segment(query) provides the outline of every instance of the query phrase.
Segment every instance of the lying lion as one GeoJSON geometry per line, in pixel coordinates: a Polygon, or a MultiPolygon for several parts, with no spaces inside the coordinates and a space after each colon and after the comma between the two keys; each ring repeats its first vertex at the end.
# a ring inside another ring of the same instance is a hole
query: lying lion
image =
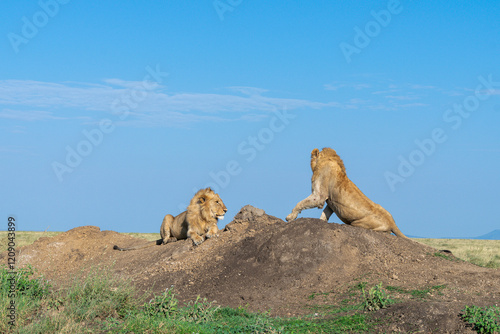
{"type": "Polygon", "coordinates": [[[320,219],[327,221],[334,211],[344,223],[378,231],[393,233],[401,237],[406,237],[397,227],[391,214],[381,206],[373,202],[361,192],[358,188],[347,176],[343,162],[333,149],[329,148],[324,148],[321,152],[315,148],[311,153],[311,168],[313,172],[312,181],[312,194],[304,200],[300,201],[286,218],[287,221],[295,220],[297,216],[302,210],[317,207],[322,209],[326,201],[327,205],[324,209],[320,219]]]}
{"type": "Polygon", "coordinates": [[[219,219],[223,219],[227,209],[220,197],[210,188],[206,188],[198,191],[192,199],[186,211],[174,217],[168,213],[164,218],[161,226],[160,233],[161,239],[156,240],[143,245],[127,248],[122,248],[116,245],[113,248],[121,251],[134,250],[156,245],[160,245],[182,239],[192,238],[194,245],[199,245],[204,241],[204,237],[209,238],[217,235],[218,231],[217,223],[219,219]]]}

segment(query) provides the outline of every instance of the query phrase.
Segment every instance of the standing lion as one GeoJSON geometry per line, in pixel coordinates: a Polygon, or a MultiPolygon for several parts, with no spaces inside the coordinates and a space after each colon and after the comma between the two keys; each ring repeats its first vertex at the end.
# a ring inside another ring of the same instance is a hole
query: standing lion
{"type": "Polygon", "coordinates": [[[407,238],[397,227],[393,218],[390,213],[381,206],[373,202],[359,190],[359,188],[347,177],[344,165],[341,159],[333,149],[329,148],[324,148],[321,152],[315,148],[311,153],[311,168],[313,172],[312,181],[312,194],[305,199],[299,202],[292,211],[286,218],[287,221],[295,220],[297,216],[302,210],[316,207],[322,209],[326,201],[327,206],[325,207],[320,219],[327,221],[334,211],[344,223],[378,231],[393,233],[398,236],[407,238]]]}
{"type": "Polygon", "coordinates": [[[178,240],[183,239],[191,238],[194,245],[199,245],[204,241],[205,237],[210,238],[217,235],[218,231],[217,223],[219,219],[223,219],[227,209],[220,197],[210,188],[206,188],[198,191],[191,200],[187,210],[174,217],[168,213],[164,218],[160,230],[161,239],[156,240],[143,245],[127,248],[122,248],[115,245],[114,249],[123,251],[139,249],[155,245],[159,245],[178,240]]]}

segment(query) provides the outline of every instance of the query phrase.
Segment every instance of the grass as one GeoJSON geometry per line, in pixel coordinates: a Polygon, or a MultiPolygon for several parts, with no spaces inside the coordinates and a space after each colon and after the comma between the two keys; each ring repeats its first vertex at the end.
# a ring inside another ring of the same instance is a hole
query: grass
{"type": "MultiPolygon", "coordinates": [[[[16,236],[15,242],[16,244],[16,248],[32,244],[37,240],[42,237],[53,237],[63,232],[41,232],[17,231],[15,236],[16,236]]],[[[0,231],[0,250],[6,250],[8,242],[7,235],[10,232],[4,231],[0,231]]]]}
{"type": "MultiPolygon", "coordinates": [[[[414,240],[438,249],[446,249],[452,251],[454,256],[462,260],[473,263],[477,265],[489,268],[500,268],[500,240],[486,240],[464,239],[423,239],[419,238],[414,240]]],[[[447,256],[443,254],[440,256],[447,256]]]]}
{"type": "Polygon", "coordinates": [[[479,333],[500,333],[500,307],[485,307],[483,308],[475,306],[467,306],[461,311],[463,312],[462,316],[463,320],[472,325],[473,328],[479,333]]]}
{"type": "Polygon", "coordinates": [[[22,326],[47,300],[47,298],[50,294],[50,286],[42,277],[35,278],[35,271],[31,266],[17,269],[14,274],[7,270],[6,266],[0,266],[0,333],[7,333],[11,327],[8,321],[13,321],[17,324],[22,326]],[[11,301],[16,302],[13,305],[11,301]]]}
{"type": "Polygon", "coordinates": [[[128,233],[123,233],[123,234],[132,236],[137,238],[141,238],[146,240],[148,241],[152,241],[156,240],[160,238],[160,233],[142,233],[130,232],[128,233]]]}
{"type": "Polygon", "coordinates": [[[433,292],[436,293],[441,294],[441,290],[445,289],[447,285],[435,285],[437,286],[432,286],[427,288],[417,289],[408,290],[400,287],[392,286],[386,286],[386,289],[389,291],[397,292],[401,294],[406,294],[411,296],[412,298],[417,299],[423,299],[429,297],[433,292]]]}
{"type": "MultiPolygon", "coordinates": [[[[49,231],[43,232],[21,231],[17,231],[15,240],[16,248],[32,244],[33,243],[40,238],[45,237],[53,237],[64,232],[53,232],[55,231],[47,232],[49,231]]],[[[133,232],[129,233],[122,233],[128,235],[135,237],[144,239],[148,241],[156,240],[160,238],[160,233],[138,233],[133,232]]],[[[7,236],[9,232],[5,231],[0,231],[0,250],[6,250],[8,241],[7,236]]]]}
{"type": "Polygon", "coordinates": [[[433,256],[440,257],[450,261],[459,261],[461,260],[451,255],[448,255],[438,251],[433,254],[433,256]]]}
{"type": "Polygon", "coordinates": [[[251,313],[243,307],[235,309],[226,307],[222,308],[200,297],[184,305],[180,305],[173,288],[166,290],[163,294],[156,296],[149,302],[145,302],[144,297],[138,296],[131,282],[113,278],[110,270],[103,269],[95,270],[86,276],[76,277],[73,284],[66,291],[54,291],[47,282],[30,267],[18,269],[16,276],[16,286],[18,295],[16,299],[17,327],[10,327],[8,323],[8,307],[11,299],[8,295],[11,283],[8,279],[12,276],[5,267],[0,267],[0,333],[27,333],[194,333],[325,333],[366,332],[373,328],[368,314],[360,310],[361,305],[356,309],[346,308],[347,312],[319,314],[303,317],[283,318],[271,316],[267,313],[251,313]]]}

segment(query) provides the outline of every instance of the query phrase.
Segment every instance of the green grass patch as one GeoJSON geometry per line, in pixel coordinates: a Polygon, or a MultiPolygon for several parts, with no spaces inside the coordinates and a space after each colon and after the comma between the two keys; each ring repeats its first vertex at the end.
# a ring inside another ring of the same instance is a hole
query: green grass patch
{"type": "Polygon", "coordinates": [[[7,333],[13,328],[9,322],[13,321],[17,326],[26,324],[32,316],[36,315],[41,306],[48,302],[50,295],[50,284],[37,274],[35,270],[30,266],[23,268],[18,268],[14,273],[5,266],[0,266],[0,333],[7,333]]]}
{"type": "Polygon", "coordinates": [[[333,292],[319,292],[317,293],[315,292],[313,293],[309,296],[308,297],[309,300],[314,300],[316,297],[321,296],[325,299],[333,292]]]}
{"type": "Polygon", "coordinates": [[[438,294],[442,294],[441,290],[445,289],[447,285],[437,285],[428,288],[418,289],[408,290],[401,287],[391,286],[386,286],[386,290],[397,292],[401,294],[407,294],[412,296],[412,298],[422,299],[426,298],[433,292],[437,292],[438,294]]]}
{"type": "MultiPolygon", "coordinates": [[[[44,237],[54,237],[64,232],[48,231],[43,232],[23,231],[16,231],[16,248],[33,244],[37,240],[44,237]]],[[[148,241],[156,240],[160,238],[160,233],[139,233],[132,232],[128,233],[122,233],[128,235],[135,237],[144,239],[148,241]]],[[[8,231],[0,231],[0,250],[7,250],[8,240],[8,231]]]]}
{"type": "MultiPolygon", "coordinates": [[[[437,239],[415,238],[414,240],[438,249],[447,249],[451,251],[456,258],[484,267],[491,268],[500,268],[500,240],[487,240],[465,239],[437,239]]],[[[441,255],[433,254],[437,256],[445,255],[440,253],[441,255]]]]}
{"type": "Polygon", "coordinates": [[[440,257],[450,261],[457,261],[460,260],[456,258],[445,254],[441,252],[435,252],[433,255],[436,257],[440,257]]]}
{"type": "Polygon", "coordinates": [[[462,310],[463,314],[461,315],[463,320],[472,325],[473,328],[479,333],[500,333],[500,307],[486,307],[482,308],[477,306],[467,306],[462,310]]]}
{"type": "Polygon", "coordinates": [[[83,321],[92,320],[97,318],[104,319],[111,317],[121,319],[136,311],[139,300],[134,296],[135,290],[130,281],[114,279],[109,270],[105,269],[100,270],[95,267],[86,277],[80,276],[75,279],[75,283],[65,292],[65,309],[70,314],[78,321],[83,321]]]}
{"type": "Polygon", "coordinates": [[[127,232],[125,233],[121,233],[123,234],[132,236],[137,238],[141,238],[146,240],[149,241],[154,241],[158,239],[160,239],[160,233],[141,233],[131,232],[127,232]]]}
{"type": "Polygon", "coordinates": [[[360,305],[347,305],[349,301],[324,313],[292,318],[273,317],[268,313],[253,313],[243,307],[235,308],[221,307],[201,297],[182,305],[179,301],[175,290],[171,288],[147,302],[143,296],[139,296],[130,282],[115,278],[109,269],[104,268],[91,270],[88,274],[75,277],[73,285],[64,290],[53,290],[49,284],[30,267],[18,269],[16,276],[16,301],[18,322],[14,329],[7,326],[7,306],[10,301],[8,294],[11,284],[8,269],[0,268],[0,288],[2,309],[0,313],[0,332],[25,333],[205,333],[343,333],[348,332],[363,333],[373,328],[369,316],[361,310],[360,305]]]}
{"type": "MultiPolygon", "coordinates": [[[[42,232],[20,231],[16,231],[16,236],[15,241],[16,245],[16,249],[23,246],[29,245],[37,240],[42,237],[53,237],[63,232],[42,232]]],[[[0,231],[0,250],[4,251],[7,250],[9,240],[8,239],[8,231],[0,231]]]]}
{"type": "Polygon", "coordinates": [[[199,298],[180,308],[176,296],[175,291],[171,288],[145,305],[145,311],[153,320],[168,319],[169,323],[165,325],[173,330],[173,326],[177,326],[175,330],[180,333],[186,330],[194,330],[200,333],[344,333],[348,331],[361,332],[368,330],[372,326],[367,323],[367,316],[363,314],[354,314],[335,316],[323,316],[315,315],[299,318],[288,318],[272,317],[267,313],[256,313],[248,312],[243,306],[235,309],[225,307],[221,308],[203,299],[199,298]],[[193,324],[198,325],[193,328],[193,324]]]}
{"type": "Polygon", "coordinates": [[[49,294],[50,284],[41,277],[36,274],[35,269],[29,265],[18,269],[13,273],[5,266],[0,267],[0,292],[2,296],[6,296],[12,288],[13,283],[15,286],[16,294],[36,299],[45,297],[49,294]]]}

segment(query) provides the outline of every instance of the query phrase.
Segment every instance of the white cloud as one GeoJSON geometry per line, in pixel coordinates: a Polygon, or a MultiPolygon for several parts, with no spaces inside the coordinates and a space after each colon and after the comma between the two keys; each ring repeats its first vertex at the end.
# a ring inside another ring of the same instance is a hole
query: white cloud
{"type": "Polygon", "coordinates": [[[430,85],[411,84],[410,87],[410,88],[415,89],[430,89],[434,90],[438,89],[437,87],[430,85]]]}
{"type": "Polygon", "coordinates": [[[406,104],[399,104],[395,106],[398,108],[406,108],[423,107],[429,107],[429,104],[423,103],[408,103],[406,104]]]}
{"type": "Polygon", "coordinates": [[[23,110],[3,109],[0,113],[0,118],[13,119],[15,120],[28,121],[55,120],[58,119],[65,119],[65,118],[53,116],[51,112],[36,110],[23,110]]]}
{"type": "Polygon", "coordinates": [[[241,93],[245,95],[253,96],[256,95],[260,95],[268,91],[269,90],[258,88],[252,87],[234,86],[232,87],[227,87],[230,89],[241,93]]]}
{"type": "MultiPolygon", "coordinates": [[[[262,88],[238,86],[229,87],[212,92],[169,92],[165,86],[153,82],[129,81],[109,77],[100,83],[67,82],[55,83],[25,80],[0,80],[0,118],[4,118],[27,121],[72,119],[87,123],[96,123],[106,114],[118,124],[133,126],[175,126],[202,121],[216,122],[242,120],[248,121],[261,119],[269,116],[269,112],[283,108],[290,110],[304,110],[332,108],[343,110],[367,109],[376,110],[402,110],[413,107],[424,107],[432,104],[429,99],[435,98],[437,94],[443,96],[448,95],[442,89],[428,85],[406,84],[395,84],[391,82],[334,82],[323,85],[325,90],[330,91],[335,102],[320,102],[302,99],[276,97],[276,93],[270,92],[262,88]],[[120,117],[119,111],[127,110],[126,117],[120,117]]],[[[497,90],[493,94],[500,94],[497,90]]]]}
{"type": "Polygon", "coordinates": [[[419,97],[411,95],[387,95],[386,98],[396,100],[414,100],[419,98],[419,97]]]}
{"type": "Polygon", "coordinates": [[[24,80],[2,80],[0,83],[0,105],[15,106],[22,106],[30,108],[52,108],[56,109],[65,108],[78,108],[88,110],[104,110],[109,108],[110,98],[117,97],[120,91],[109,86],[101,85],[77,85],[61,84],[24,80]]]}
{"type": "Polygon", "coordinates": [[[126,109],[128,113],[124,124],[140,123],[153,125],[178,123],[182,123],[199,120],[211,120],[215,121],[232,120],[242,116],[232,115],[227,113],[247,113],[253,115],[248,119],[253,119],[259,114],[266,114],[270,111],[285,107],[290,110],[299,108],[318,109],[333,106],[341,106],[337,103],[325,103],[306,100],[274,97],[265,96],[266,90],[252,87],[230,87],[227,94],[199,93],[165,93],[165,87],[151,82],[147,83],[117,79],[105,79],[103,84],[75,83],[52,83],[35,81],[9,80],[0,81],[0,105],[5,107],[0,117],[29,121],[35,120],[91,117],[94,121],[97,116],[92,113],[85,113],[85,111],[97,111],[106,112],[116,116],[113,111],[126,109]],[[42,108],[47,111],[35,111],[42,108]]]}
{"type": "Polygon", "coordinates": [[[366,88],[371,88],[371,84],[359,83],[349,83],[333,82],[335,83],[328,84],[324,84],[324,88],[325,90],[329,90],[336,91],[342,88],[348,88],[357,90],[368,89],[366,88]]]}
{"type": "Polygon", "coordinates": [[[124,88],[128,88],[133,89],[139,87],[144,83],[140,81],[127,81],[119,79],[104,79],[103,82],[105,82],[107,84],[124,88]]]}

